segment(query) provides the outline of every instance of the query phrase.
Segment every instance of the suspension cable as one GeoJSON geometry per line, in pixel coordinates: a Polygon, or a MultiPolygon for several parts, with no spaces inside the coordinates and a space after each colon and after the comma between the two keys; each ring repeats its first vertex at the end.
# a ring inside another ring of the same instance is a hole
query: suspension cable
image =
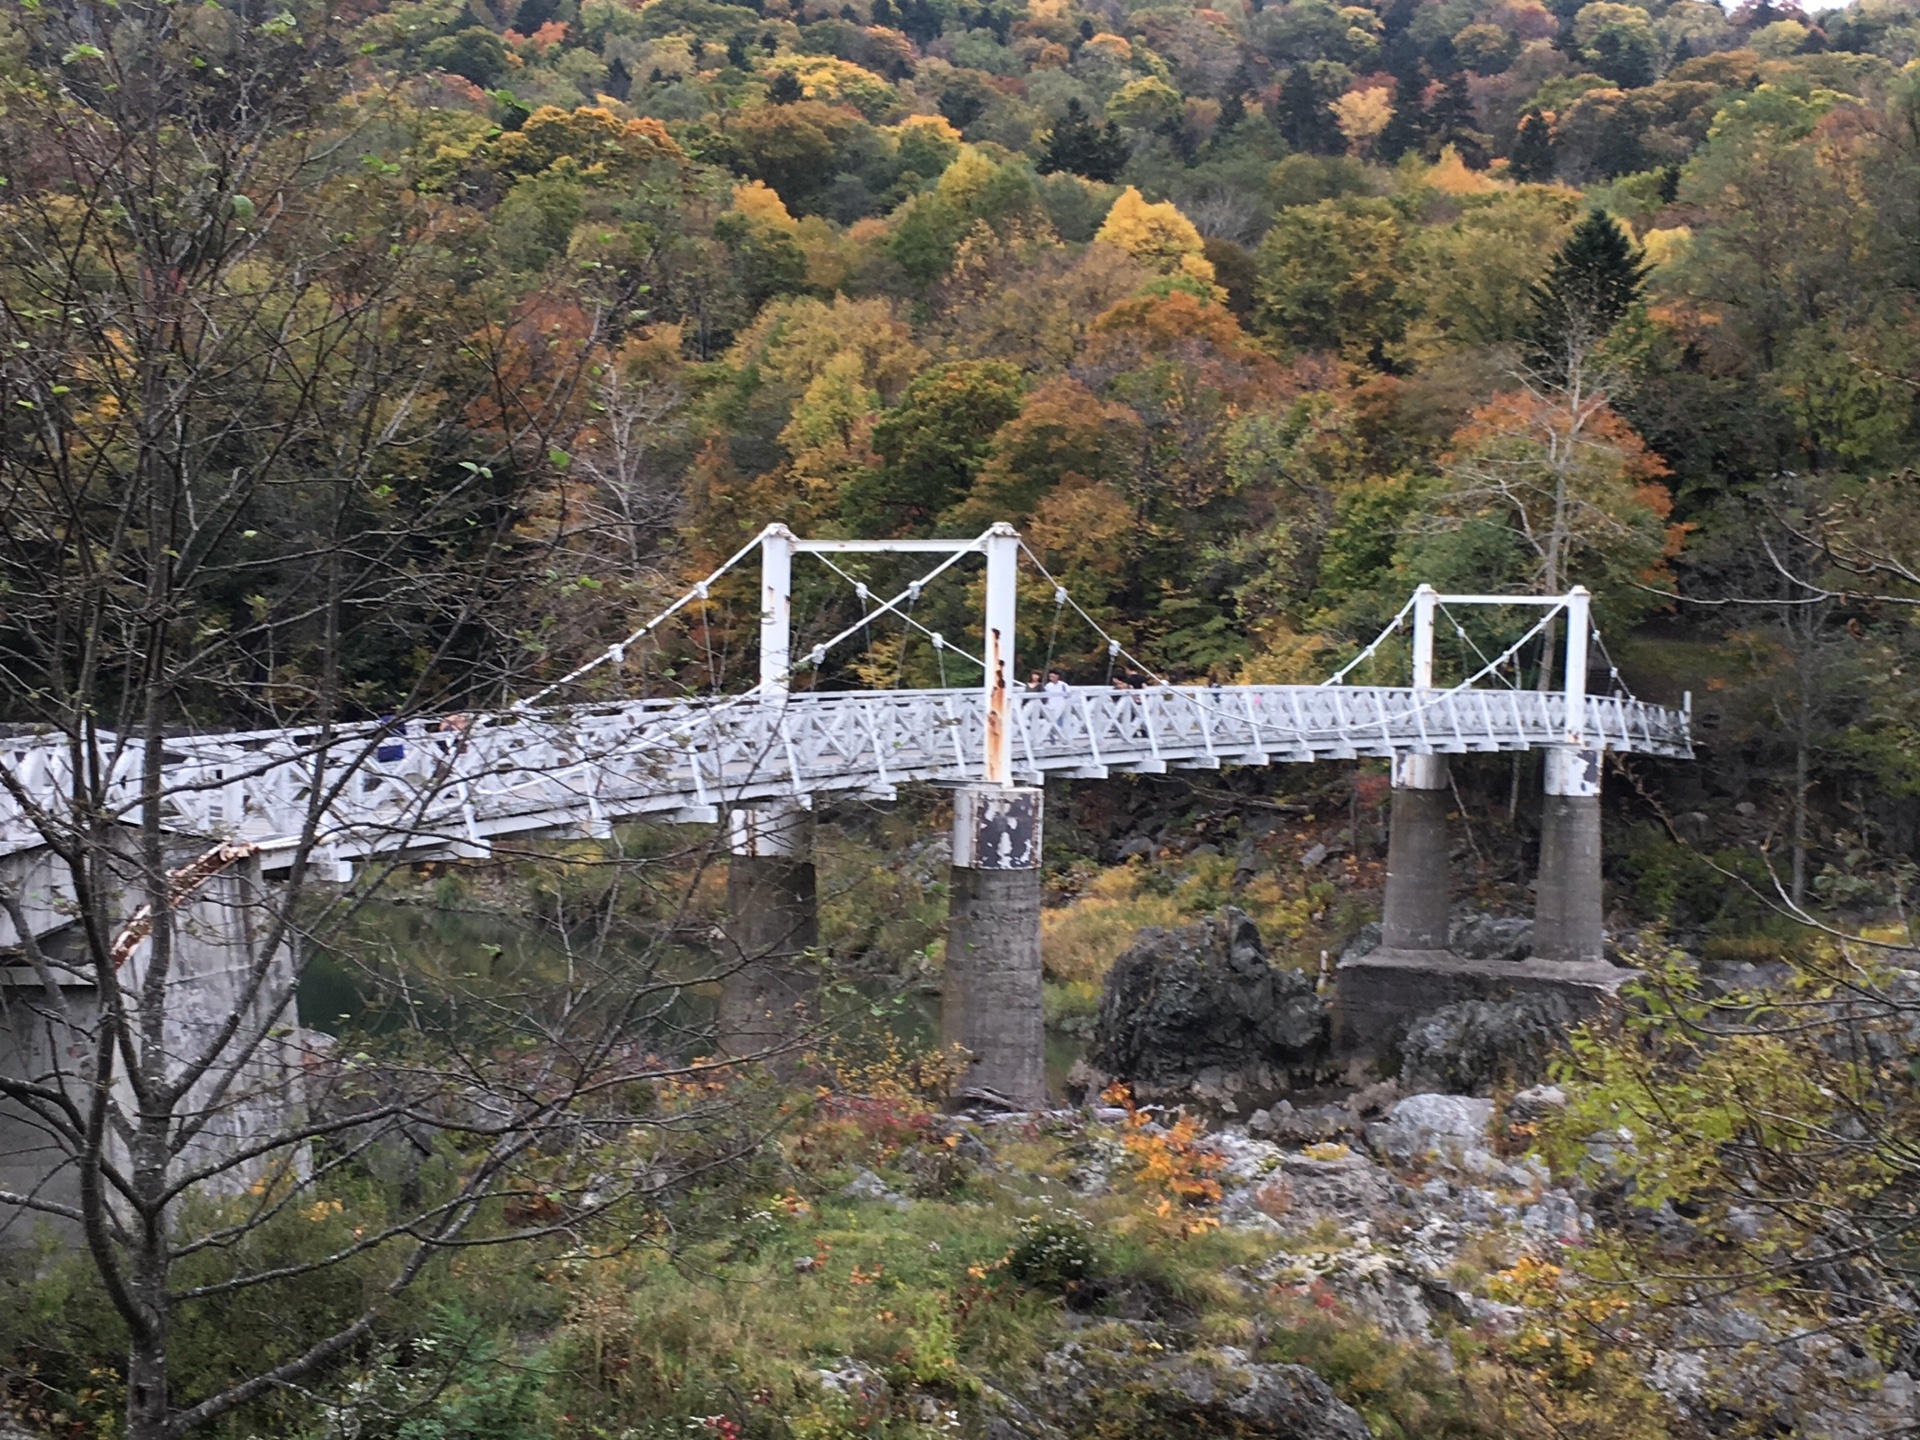
{"type": "Polygon", "coordinates": [[[558,690],[606,663],[619,665],[624,662],[626,650],[643,639],[680,610],[696,599],[704,601],[708,598],[709,587],[759,546],[763,535],[763,530],[716,569],[668,606],[622,640],[530,696],[515,702],[508,708],[517,711],[532,707],[558,690]]]}
{"type": "Polygon", "coordinates": [[[1123,656],[1159,686],[1167,686],[1168,682],[1144,662],[1123,647],[1120,641],[1108,632],[1085,610],[1060,581],[1050,573],[1034,551],[1021,539],[1020,547],[1044,579],[1055,587],[1056,603],[1061,596],[1101,639],[1108,643],[1109,662],[1108,671],[1110,680],[1115,656],[1123,656]]]}
{"type": "Polygon", "coordinates": [[[1354,669],[1365,661],[1372,658],[1386,639],[1400,628],[1414,608],[1415,599],[1410,598],[1374,639],[1365,646],[1361,652],[1326,680],[1320,683],[1320,688],[1341,684],[1354,669]]]}

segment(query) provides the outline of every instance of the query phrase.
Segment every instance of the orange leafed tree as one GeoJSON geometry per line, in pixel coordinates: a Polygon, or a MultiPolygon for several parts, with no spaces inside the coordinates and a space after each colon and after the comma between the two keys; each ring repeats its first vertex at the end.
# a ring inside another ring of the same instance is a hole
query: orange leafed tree
{"type": "Polygon", "coordinates": [[[1528,390],[1502,392],[1476,409],[1456,434],[1446,467],[1449,484],[1437,516],[1443,525],[1491,524],[1512,532],[1526,572],[1521,578],[1539,593],[1557,594],[1578,581],[1600,589],[1609,579],[1657,585],[1668,579],[1666,561],[1677,551],[1684,528],[1670,525],[1671,497],[1662,481],[1669,467],[1595,391],[1586,395],[1528,390]]]}

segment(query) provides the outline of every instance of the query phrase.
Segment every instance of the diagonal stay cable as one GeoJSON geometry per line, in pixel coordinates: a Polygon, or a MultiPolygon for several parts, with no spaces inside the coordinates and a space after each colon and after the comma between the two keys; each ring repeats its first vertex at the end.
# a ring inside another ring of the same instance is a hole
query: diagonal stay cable
{"type": "MultiPolygon", "coordinates": [[[[1443,603],[1437,606],[1438,611],[1452,626],[1457,637],[1467,645],[1484,665],[1489,664],[1488,658],[1461,623],[1443,603]]],[[[1517,675],[1509,684],[1509,688],[1519,688],[1517,675]]]]}
{"type": "MultiPolygon", "coordinates": [[[[902,601],[916,600],[924,586],[969,555],[978,551],[971,546],[953,552],[939,564],[873,611],[862,616],[860,620],[827,640],[812,647],[807,656],[789,666],[789,675],[804,665],[817,665],[824,663],[826,652],[883,615],[896,612],[902,601]]],[[[767,683],[764,680],[738,698],[744,699],[756,696],[767,683]]],[[[986,538],[984,533],[975,543],[986,538]]]]}
{"type": "Polygon", "coordinates": [[[605,663],[623,664],[627,650],[693,601],[708,599],[709,587],[759,546],[764,532],[761,532],[716,569],[665,608],[623,639],[530,696],[514,702],[510,709],[518,711],[532,707],[563,687],[581,678],[605,663]]]}
{"type": "MultiPolygon", "coordinates": [[[[1443,703],[1458,693],[1467,689],[1508,662],[1556,617],[1563,606],[1557,605],[1546,611],[1534,625],[1508,648],[1478,671],[1447,690],[1435,690],[1404,712],[1402,718],[1414,716],[1443,703]]],[[[1126,650],[1089,615],[1068,592],[1068,601],[1095,632],[1108,641],[1114,653],[1123,654],[1159,685],[1200,708],[1217,708],[1211,700],[1186,688],[1172,686],[1126,650]]],[[[1364,651],[1321,687],[1334,683],[1371,654],[1406,619],[1414,602],[1410,600],[1364,651]]],[[[1065,589],[1023,541],[1022,548],[1042,576],[1061,590],[1065,589]]],[[[1221,714],[1231,713],[1219,708],[1221,714]]]]}
{"type": "MultiPolygon", "coordinates": [[[[909,609],[901,612],[901,618],[934,641],[942,650],[950,650],[986,670],[984,660],[954,646],[943,637],[914,619],[909,609]]],[[[807,552],[854,586],[864,605],[867,596],[865,586],[822,552],[807,552]]],[[[924,585],[923,580],[914,582],[909,587],[908,599],[910,605],[918,599],[918,587],[924,585]]],[[[877,613],[872,617],[863,616],[862,625],[870,618],[877,618],[877,613]]]]}
{"type": "Polygon", "coordinates": [[[1609,678],[1629,700],[1638,701],[1638,697],[1624,678],[1618,664],[1611,655],[1597,626],[1591,629],[1592,639],[1598,647],[1609,668],[1609,678]]]}

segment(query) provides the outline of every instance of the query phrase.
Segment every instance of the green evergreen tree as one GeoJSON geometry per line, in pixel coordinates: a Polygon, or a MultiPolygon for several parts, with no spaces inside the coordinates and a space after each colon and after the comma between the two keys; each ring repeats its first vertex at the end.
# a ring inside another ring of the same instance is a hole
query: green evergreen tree
{"type": "Polygon", "coordinates": [[[631,92],[632,78],[630,69],[620,57],[615,56],[608,63],[604,90],[614,98],[624,102],[631,92]]]}
{"type": "Polygon", "coordinates": [[[1072,173],[1103,183],[1110,183],[1117,179],[1128,155],[1128,147],[1114,122],[1109,121],[1103,129],[1090,121],[1080,101],[1069,99],[1064,116],[1051,133],[1036,167],[1039,174],[1072,173]]]}
{"type": "Polygon", "coordinates": [[[787,105],[796,103],[803,98],[803,88],[795,75],[790,71],[777,71],[767,85],[767,97],[770,103],[777,105],[787,105]]]}
{"type": "Polygon", "coordinates": [[[1555,166],[1555,156],[1551,125],[1538,110],[1528,112],[1521,120],[1509,158],[1509,175],[1518,182],[1543,183],[1552,180],[1555,166]]]}
{"type": "Polygon", "coordinates": [[[1593,151],[1593,162],[1603,178],[1611,179],[1653,168],[1654,158],[1647,148],[1644,118],[1624,107],[1617,107],[1605,115],[1593,151]]]}
{"type": "Polygon", "coordinates": [[[1596,68],[1604,76],[1622,89],[1640,88],[1653,84],[1655,80],[1654,59],[1645,36],[1622,27],[1608,26],[1596,36],[1589,52],[1596,68]]]}
{"type": "Polygon", "coordinates": [[[1303,64],[1290,69],[1281,89],[1276,122],[1282,136],[1294,150],[1301,153],[1328,155],[1343,153],[1345,141],[1321,87],[1308,66],[1303,64]]]}
{"type": "Polygon", "coordinates": [[[1020,368],[999,360],[966,360],[935,367],[913,380],[896,405],[873,426],[872,444],[882,463],[876,470],[862,472],[846,485],[841,496],[841,518],[860,536],[924,532],[941,512],[964,499],[989,455],[995,433],[1020,413],[1025,384],[1020,368]]]}
{"type": "Polygon", "coordinates": [[[1640,299],[1649,268],[1642,252],[1604,209],[1594,209],[1575,228],[1551,261],[1546,276],[1530,289],[1531,314],[1521,342],[1528,365],[1550,383],[1565,384],[1587,354],[1604,341],[1625,314],[1640,299]]]}
{"type": "Polygon", "coordinates": [[[1424,100],[1424,81],[1419,71],[1415,69],[1403,73],[1396,82],[1392,117],[1381,134],[1377,152],[1386,162],[1393,163],[1409,152],[1421,149],[1429,132],[1427,113],[1424,100]]]}
{"type": "Polygon", "coordinates": [[[513,28],[520,34],[531,35],[542,26],[556,19],[559,8],[558,0],[523,0],[514,13],[513,28]]]}
{"type": "Polygon", "coordinates": [[[1428,117],[1428,130],[1433,150],[1448,144],[1453,145],[1464,162],[1472,168],[1483,169],[1488,162],[1488,137],[1477,129],[1475,112],[1465,73],[1457,68],[1444,77],[1428,117]]]}

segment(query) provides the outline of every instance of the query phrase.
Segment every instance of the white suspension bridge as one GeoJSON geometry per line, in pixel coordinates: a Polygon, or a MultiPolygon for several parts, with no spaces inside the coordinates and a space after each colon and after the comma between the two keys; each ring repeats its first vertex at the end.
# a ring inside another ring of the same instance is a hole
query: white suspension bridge
{"type": "Polygon", "coordinates": [[[1341,963],[1332,1044],[1360,1053],[1389,1043],[1413,1017],[1454,999],[1550,988],[1578,1007],[1603,1002],[1625,975],[1604,961],[1599,752],[1690,757],[1690,711],[1589,691],[1590,597],[1582,588],[1557,596],[1443,595],[1424,585],[1350,663],[1316,686],[1168,684],[1104,630],[1004,524],[969,539],[804,540],[773,524],[645,625],[536,694],[496,712],[166,738],[157,784],[148,785],[144,736],[19,732],[0,740],[0,942],[0,1073],[29,1076],[0,1107],[0,1208],[76,1216],[75,1133],[45,1096],[88,1087],[69,1057],[95,1053],[103,1015],[147,1004],[141,976],[163,929],[172,953],[163,999],[165,1047],[210,1109],[199,1150],[239,1147],[299,1111],[305,1052],[274,1038],[297,1021],[290,891],[267,881],[303,863],[340,882],[371,862],[486,857],[511,836],[606,835],[622,821],[729,822],[725,951],[735,957],[720,996],[715,1042],[733,1057],[777,1056],[813,1005],[818,922],[809,813],[820,796],[890,797],[912,782],[955,786],[941,1033],[975,1058],[959,1094],[1016,1108],[1045,1104],[1040,871],[1044,779],[1390,756],[1394,783],[1380,952],[1341,963]],[[1532,960],[1478,966],[1449,955],[1449,754],[1546,750],[1532,960]],[[588,678],[615,666],[758,555],[758,680],[741,694],[602,701],[588,678]],[[978,686],[845,691],[799,689],[838,648],[881,623],[920,630],[940,656],[963,653],[914,618],[921,592],[973,555],[985,560],[978,686]],[[1151,683],[1123,688],[1019,685],[1015,668],[1016,603],[1023,555],[1052,591],[1056,628],[1068,609],[1151,683]],[[809,555],[857,592],[861,619],[796,653],[793,566],[809,555]],[[1515,642],[1489,658],[1453,615],[1456,606],[1530,607],[1538,618],[1515,642]],[[842,566],[842,556],[933,555],[933,566],[882,603],[842,566]],[[175,865],[162,878],[142,870],[112,829],[156,817],[175,865]],[[1565,655],[1558,688],[1519,685],[1522,656],[1538,639],[1565,655]],[[114,874],[89,888],[104,925],[80,933],[77,880],[99,861],[114,874]],[[1443,624],[1464,644],[1459,683],[1438,685],[1435,649],[1443,624]],[[1350,684],[1360,666],[1407,656],[1407,685],[1350,684]]]}
{"type": "MultiPolygon", "coordinates": [[[[267,865],[309,843],[316,857],[344,868],[375,855],[480,857],[499,839],[558,830],[600,836],[622,821],[716,822],[726,807],[781,800],[808,808],[817,794],[888,798],[907,783],[1035,784],[1047,779],[1323,760],[1549,749],[1690,757],[1690,711],[1588,690],[1589,595],[1579,587],[1562,596],[1445,596],[1423,585],[1375,641],[1320,685],[1151,685],[1126,689],[1079,685],[1038,693],[1016,682],[1014,644],[1017,569],[1025,546],[1009,525],[963,540],[805,540],[771,524],[712,574],[625,639],[530,699],[494,714],[346,726],[190,735],[168,740],[162,789],[167,828],[249,849],[267,865]],[[761,562],[759,682],[739,695],[581,703],[566,697],[593,669],[613,664],[757,551],[761,562]],[[791,681],[887,614],[906,621],[924,587],[973,554],[985,556],[984,683],[966,688],[798,692],[791,681]],[[843,631],[796,657],[791,636],[794,558],[814,554],[853,583],[830,556],[898,552],[943,554],[941,562],[843,631]],[[1449,605],[1534,606],[1539,622],[1458,685],[1434,685],[1435,632],[1449,605]],[[1557,618],[1564,617],[1566,662],[1558,690],[1487,685],[1557,618]],[[1412,675],[1407,686],[1351,685],[1346,678],[1402,626],[1410,629],[1412,675]]],[[[24,734],[1,740],[0,854],[37,846],[71,818],[77,788],[108,813],[133,819],[141,802],[144,749],[129,737],[98,736],[78,787],[70,738],[24,734]]],[[[1115,657],[1125,649],[1086,616],[1115,657]]],[[[1079,604],[1056,583],[1055,606],[1079,604]]]]}

